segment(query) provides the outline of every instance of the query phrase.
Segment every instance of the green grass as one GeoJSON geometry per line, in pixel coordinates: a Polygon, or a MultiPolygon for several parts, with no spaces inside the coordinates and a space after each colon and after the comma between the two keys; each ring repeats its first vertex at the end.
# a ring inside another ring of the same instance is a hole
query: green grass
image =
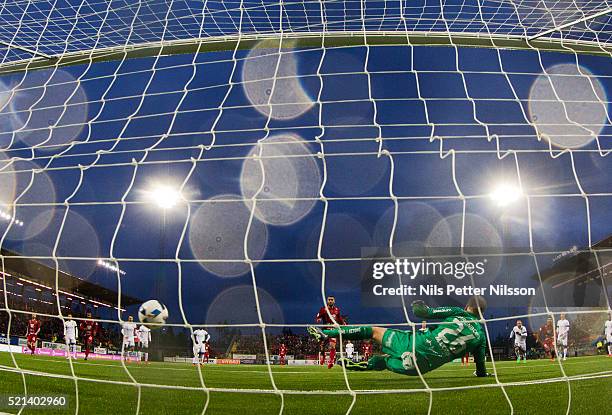
{"type": "MultiPolygon", "coordinates": [[[[512,403],[515,414],[565,414],[571,396],[571,414],[605,413],[609,409],[607,398],[612,390],[612,359],[602,356],[571,358],[562,365],[566,375],[574,378],[571,382],[553,380],[563,376],[558,362],[538,360],[519,365],[513,362],[499,362],[496,366],[499,381],[508,384],[503,390],[496,383],[495,378],[475,378],[472,374],[474,367],[464,368],[457,364],[450,364],[425,375],[425,380],[433,392],[429,392],[419,377],[409,377],[386,372],[347,372],[346,380],[342,368],[300,367],[296,366],[272,367],[275,386],[284,394],[263,393],[257,390],[274,390],[267,367],[251,365],[233,366],[206,366],[201,368],[201,374],[209,393],[203,391],[198,368],[185,364],[155,363],[148,365],[127,364],[127,372],[120,363],[99,361],[74,362],[74,373],[78,378],[79,414],[136,414],[139,390],[132,382],[141,382],[139,414],[181,414],[202,413],[208,397],[207,413],[237,415],[278,413],[283,403],[284,414],[344,414],[353,403],[351,413],[362,414],[382,413],[386,415],[395,413],[426,414],[432,398],[432,414],[510,414],[510,406],[504,392],[512,403]],[[347,387],[347,379],[351,390],[356,391],[355,403],[347,387]],[[236,393],[235,390],[250,390],[251,393],[236,393]],[[594,375],[601,377],[589,379],[583,377],[594,375]],[[390,392],[372,393],[383,389],[390,392]],[[337,393],[327,394],[320,391],[332,391],[337,393]],[[168,386],[161,389],[153,385],[168,386]]],[[[61,410],[45,409],[28,409],[21,413],[29,414],[75,413],[76,405],[75,382],[68,362],[64,359],[15,355],[18,366],[23,372],[17,372],[9,354],[3,352],[0,356],[0,395],[22,395],[24,376],[29,395],[66,395],[70,406],[61,410]],[[57,377],[43,376],[39,374],[53,374],[57,377]]],[[[13,409],[1,408],[1,412],[18,413],[13,409]]],[[[493,364],[487,363],[491,372],[493,364]]]]}

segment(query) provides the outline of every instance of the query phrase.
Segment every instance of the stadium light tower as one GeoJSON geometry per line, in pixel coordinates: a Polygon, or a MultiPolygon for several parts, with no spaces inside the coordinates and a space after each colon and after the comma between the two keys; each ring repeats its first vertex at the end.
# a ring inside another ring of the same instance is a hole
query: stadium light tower
{"type": "Polygon", "coordinates": [[[497,185],[493,191],[489,195],[490,199],[499,207],[504,207],[508,206],[512,204],[518,200],[523,197],[523,193],[521,189],[517,186],[511,185],[504,183],[502,183],[497,185]]]}

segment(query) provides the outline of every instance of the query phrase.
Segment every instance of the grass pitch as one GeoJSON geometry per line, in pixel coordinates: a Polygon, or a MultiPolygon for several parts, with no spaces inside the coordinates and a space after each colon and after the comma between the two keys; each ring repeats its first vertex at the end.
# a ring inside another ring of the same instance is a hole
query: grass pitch
{"type": "MultiPolygon", "coordinates": [[[[65,395],[69,402],[67,408],[26,408],[21,414],[74,414],[77,408],[76,386],[78,389],[78,412],[89,415],[100,414],[145,414],[183,414],[202,413],[207,403],[206,413],[239,415],[278,413],[282,407],[285,414],[345,414],[352,404],[351,413],[362,414],[427,414],[431,402],[431,414],[498,414],[511,413],[510,401],[515,414],[565,414],[569,401],[571,414],[607,413],[609,397],[612,390],[612,358],[601,356],[573,358],[561,363],[534,359],[526,364],[504,361],[495,364],[499,382],[506,384],[502,390],[493,378],[477,378],[473,376],[474,364],[465,369],[458,364],[448,364],[424,376],[427,386],[434,390],[430,393],[419,377],[409,377],[387,372],[347,372],[346,377],[340,366],[330,370],[321,367],[275,366],[271,368],[274,386],[266,366],[246,365],[208,365],[201,368],[175,363],[130,364],[124,369],[121,363],[101,361],[77,361],[73,363],[74,374],[80,379],[75,383],[70,365],[65,359],[14,354],[19,372],[7,352],[0,356],[0,396],[23,395],[24,381],[30,396],[65,395]],[[208,393],[202,390],[202,380],[208,389],[208,393]],[[571,381],[563,378],[562,368],[571,381]],[[356,393],[354,401],[348,387],[356,393]],[[283,393],[274,393],[275,387],[283,393]]],[[[17,414],[19,408],[9,408],[5,405],[0,411],[17,414]]],[[[492,363],[487,362],[488,369],[492,373],[492,363]]]]}

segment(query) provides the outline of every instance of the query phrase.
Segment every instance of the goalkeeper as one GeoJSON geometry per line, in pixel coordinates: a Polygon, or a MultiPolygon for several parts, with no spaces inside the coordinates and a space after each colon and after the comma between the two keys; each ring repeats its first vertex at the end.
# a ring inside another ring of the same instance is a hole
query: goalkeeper
{"type": "Polygon", "coordinates": [[[341,336],[345,340],[373,339],[381,345],[385,355],[372,356],[367,362],[356,363],[343,359],[339,363],[351,370],[387,370],[406,375],[418,375],[418,371],[425,373],[463,356],[468,352],[474,355],[476,366],[475,375],[481,377],[488,376],[485,366],[485,358],[487,346],[486,335],[479,321],[479,307],[482,314],[486,308],[486,300],[480,296],[473,296],[468,302],[464,310],[458,307],[429,307],[422,301],[413,302],[412,307],[415,315],[422,318],[444,320],[437,328],[426,332],[397,330],[380,327],[360,326],[344,326],[323,330],[315,326],[308,327],[308,333],[320,341],[341,336]]]}

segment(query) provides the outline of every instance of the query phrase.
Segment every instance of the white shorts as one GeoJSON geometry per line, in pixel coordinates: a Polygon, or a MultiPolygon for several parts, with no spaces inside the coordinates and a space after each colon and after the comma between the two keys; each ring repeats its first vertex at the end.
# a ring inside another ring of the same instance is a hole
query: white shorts
{"type": "Polygon", "coordinates": [[[140,348],[148,349],[149,346],[149,342],[147,341],[140,341],[140,348]]]}
{"type": "Polygon", "coordinates": [[[564,335],[559,335],[557,339],[558,343],[562,345],[563,346],[567,347],[568,343],[568,335],[566,334],[564,335]]]}
{"type": "Polygon", "coordinates": [[[76,337],[74,336],[66,336],[65,339],[66,344],[76,344],[76,337]]]}
{"type": "Polygon", "coordinates": [[[351,359],[353,355],[353,352],[346,352],[347,358],[351,359]]]}
{"type": "Polygon", "coordinates": [[[612,343],[612,334],[608,334],[606,337],[607,344],[608,343],[612,343]]]}
{"type": "Polygon", "coordinates": [[[526,342],[521,342],[523,343],[516,343],[515,342],[514,347],[519,347],[521,350],[526,351],[526,342]]]}
{"type": "Polygon", "coordinates": [[[203,344],[194,344],[193,346],[193,350],[194,356],[196,356],[200,354],[200,353],[203,354],[206,352],[206,346],[203,344]]]}
{"type": "Polygon", "coordinates": [[[123,339],[123,343],[124,347],[134,347],[135,345],[134,338],[132,337],[124,337],[123,339]]]}

